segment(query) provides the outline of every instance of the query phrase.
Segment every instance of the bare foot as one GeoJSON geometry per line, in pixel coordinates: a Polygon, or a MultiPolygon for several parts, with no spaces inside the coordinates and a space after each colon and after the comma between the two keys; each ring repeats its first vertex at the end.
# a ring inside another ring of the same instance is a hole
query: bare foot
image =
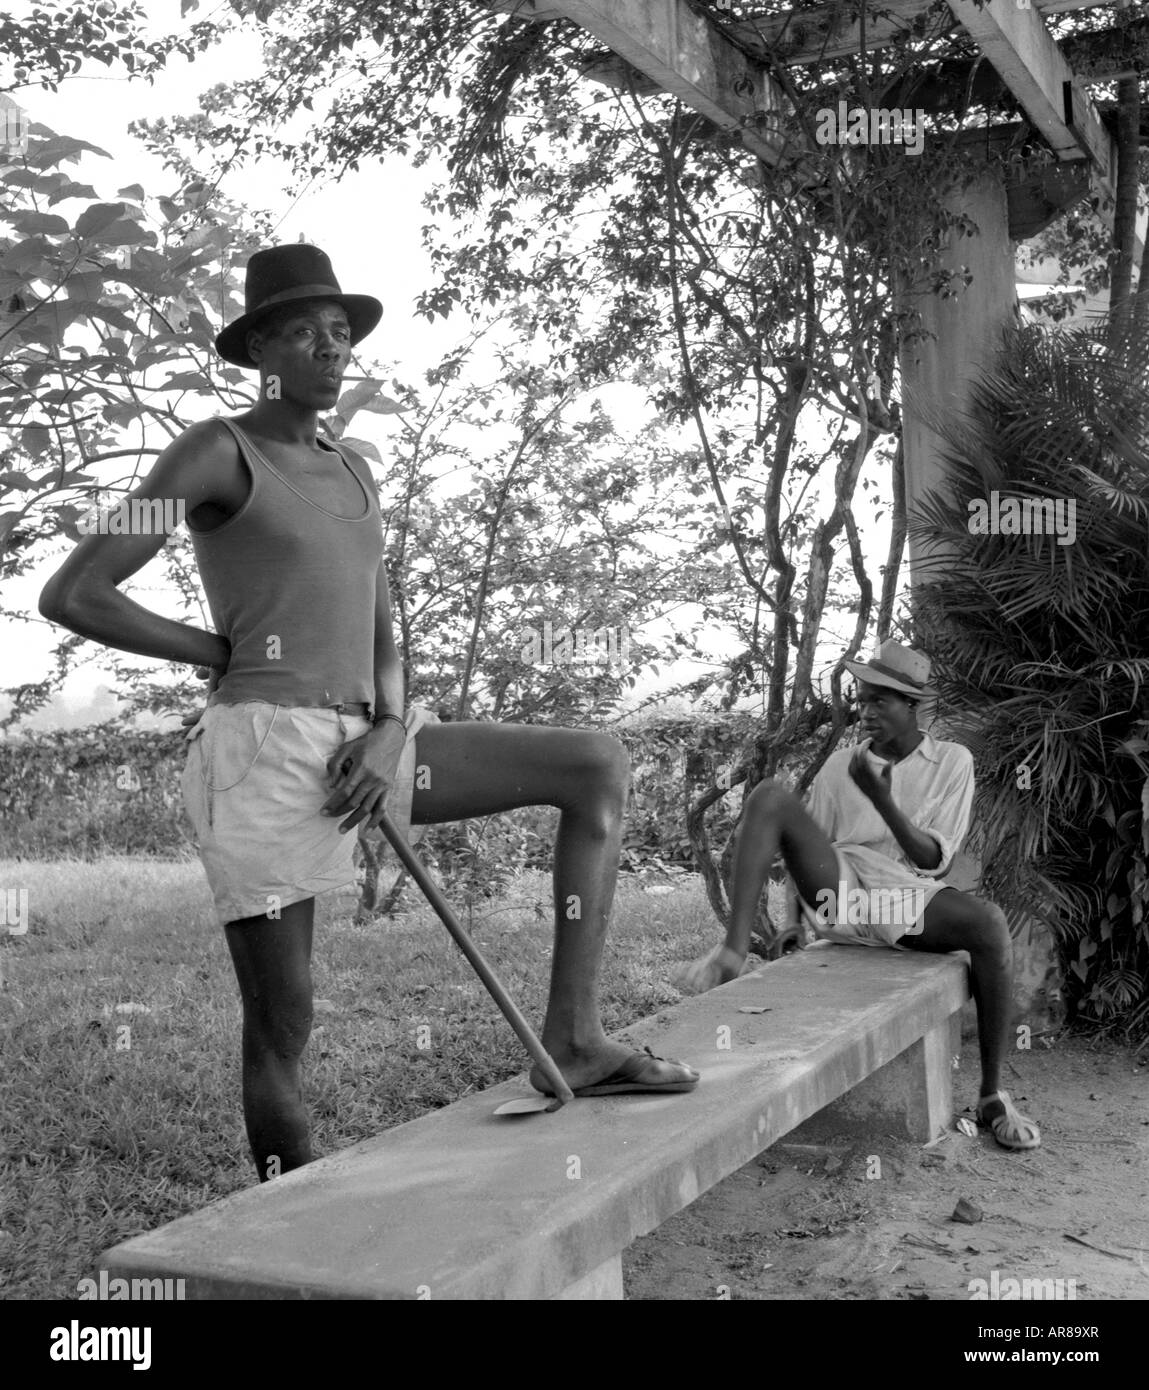
{"type": "MultiPolygon", "coordinates": [[[[691,1089],[701,1074],[689,1065],[670,1059],[656,1058],[624,1044],[610,1041],[604,1037],[600,1043],[588,1048],[574,1050],[552,1045],[548,1050],[567,1083],[574,1092],[617,1079],[629,1090],[691,1089]]],[[[553,1094],[551,1085],[536,1064],[529,1074],[530,1085],[544,1094],[553,1094]]]]}
{"type": "Polygon", "coordinates": [[[723,944],[683,968],[673,979],[674,985],[684,993],[691,994],[702,993],[736,978],[740,975],[746,959],[746,955],[740,955],[723,944]]]}

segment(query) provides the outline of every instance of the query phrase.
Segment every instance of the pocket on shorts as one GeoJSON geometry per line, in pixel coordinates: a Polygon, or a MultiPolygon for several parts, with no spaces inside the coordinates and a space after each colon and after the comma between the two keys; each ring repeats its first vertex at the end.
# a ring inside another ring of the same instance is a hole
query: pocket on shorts
{"type": "Polygon", "coordinates": [[[191,806],[195,803],[208,828],[214,824],[215,799],[221,794],[240,786],[258,764],[279,712],[279,706],[254,701],[236,705],[211,705],[189,737],[189,749],[184,775],[192,784],[184,790],[191,816],[191,806]]]}
{"type": "Polygon", "coordinates": [[[279,707],[268,703],[251,701],[236,705],[213,706],[214,716],[209,723],[201,743],[204,781],[213,793],[225,792],[240,785],[257,765],[279,713],[279,707]]]}

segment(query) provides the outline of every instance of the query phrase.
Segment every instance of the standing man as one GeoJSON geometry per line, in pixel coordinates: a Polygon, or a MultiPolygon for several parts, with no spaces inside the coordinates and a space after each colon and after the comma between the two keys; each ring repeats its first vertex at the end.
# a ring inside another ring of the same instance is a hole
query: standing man
{"type": "MultiPolygon", "coordinates": [[[[191,731],[183,783],[185,803],[236,970],[243,1006],[243,1094],[248,1136],[261,1180],[303,1165],[313,1157],[299,1068],[312,1023],[311,954],[315,895],[353,883],[354,827],[376,827],[391,795],[400,826],[473,818],[528,805],[554,805],[561,810],[554,866],[555,941],[549,1002],[542,1040],[576,1095],[693,1089],[700,1075],[691,1067],[608,1041],[601,1025],[596,987],[615,882],[628,780],[628,757],[617,740],[594,732],[476,722],[440,724],[405,704],[403,671],[393,634],[377,495],[367,465],[357,453],[317,435],[318,414],[335,406],[353,347],[377,326],[383,307],[373,297],[343,294],[324,252],[299,243],[256,252],[246,269],[245,312],[215,340],[223,360],[260,372],[259,401],[246,414],[194,424],[166,448],[134,496],[175,501],[186,513],[216,634],[160,617],[125,597],[117,588],[162,548],[165,535],[88,535],[44,589],[40,613],[85,637],[138,654],[210,668],[209,705],[191,731]]],[[[545,1079],[534,1069],[531,1084],[544,1091],[545,1079]]]]}
{"type": "Polygon", "coordinates": [[[756,908],[770,867],[779,851],[797,888],[803,910],[818,936],[850,944],[936,952],[967,950],[970,956],[972,992],[977,1005],[982,1079],[976,1114],[1003,1148],[1026,1149],[1040,1145],[1038,1126],[1018,1113],[999,1081],[1011,1026],[1012,944],[1004,914],[996,906],[946,885],[943,879],[968,830],[974,787],[972,755],[962,745],[935,739],[917,728],[918,701],[936,694],[929,686],[929,658],[888,638],[871,661],[845,663],[859,682],[858,699],[864,742],[832,753],[812,784],[808,808],[773,779],[759,783],[748,797],[734,857],[731,919],[724,944],[682,971],[678,984],[688,992],[701,992],[738,977],[746,961],[756,908]]]}

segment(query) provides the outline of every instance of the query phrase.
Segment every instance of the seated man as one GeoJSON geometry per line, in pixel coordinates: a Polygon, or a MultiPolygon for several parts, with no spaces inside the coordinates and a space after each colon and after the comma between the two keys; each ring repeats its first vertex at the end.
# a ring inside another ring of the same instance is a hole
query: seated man
{"type": "Polygon", "coordinates": [[[696,1070],[607,1040],[598,1014],[597,979],[615,882],[628,780],[626,752],[616,740],[595,732],[477,722],[441,724],[405,707],[403,671],[393,636],[378,498],[367,465],[353,450],[317,437],[318,412],[334,408],[353,347],[377,325],[383,307],[371,296],[343,295],[325,253],[301,244],[259,251],[247,266],[245,313],[221,333],[215,343],[224,360],[260,371],[259,403],[235,420],[218,418],[193,425],[167,447],[134,496],[184,505],[217,635],[160,617],[128,599],[116,588],[161,549],[165,535],[87,535],[45,588],[39,605],[43,615],[85,636],[123,650],[209,668],[209,706],[191,730],[182,790],[235,967],[243,1004],[243,1093],[248,1135],[261,1180],[309,1162],[312,1154],[299,1066],[312,1021],[311,955],[314,895],[353,883],[354,827],[376,827],[393,789],[403,794],[393,813],[400,826],[464,819],[540,803],[561,809],[554,870],[556,932],[549,1003],[542,1039],[575,1094],[691,1090],[699,1080],[696,1070]]]}
{"type": "Polygon", "coordinates": [[[1000,1071],[1011,1024],[1012,944],[1004,915],[997,907],[941,881],[967,832],[973,796],[973,760],[966,747],[933,738],[916,727],[918,699],[931,695],[928,658],[888,639],[871,662],[846,662],[856,677],[864,743],[832,753],[812,784],[808,809],[774,780],[761,782],[748,797],[734,857],[732,911],[725,943],[684,970],[677,983],[688,992],[704,991],[739,976],[746,960],[757,903],[777,852],[781,853],[817,935],[849,944],[940,952],[964,949],[970,953],[972,992],[977,1005],[982,1079],[977,1114],[1003,1148],[1026,1149],[1040,1145],[1038,1126],[1020,1115],[1000,1085],[1000,1071]]]}

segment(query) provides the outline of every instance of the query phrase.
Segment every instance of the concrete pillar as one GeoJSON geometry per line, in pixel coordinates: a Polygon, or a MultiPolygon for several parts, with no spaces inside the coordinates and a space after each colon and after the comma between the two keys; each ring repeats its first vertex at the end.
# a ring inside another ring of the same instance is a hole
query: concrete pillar
{"type": "Polygon", "coordinates": [[[916,1042],[821,1112],[818,1123],[861,1133],[884,1133],[926,1145],[945,1133],[954,1123],[952,1077],[961,1052],[961,1012],[936,1023],[916,1042]]]}
{"type": "MultiPolygon", "coordinates": [[[[1001,341],[1002,330],[1017,319],[1013,242],[1009,238],[1006,190],[1000,169],[987,167],[975,183],[948,196],[945,202],[952,211],[965,213],[978,227],[977,235],[963,236],[952,230],[936,261],[941,269],[972,275],[971,281],[951,299],[924,293],[912,300],[932,338],[918,338],[903,347],[900,358],[903,387],[903,430],[907,516],[925,492],[945,488],[945,469],[940,453],[941,442],[923,416],[968,407],[971,385],[980,369],[994,364],[1001,341]]],[[[909,542],[911,585],[921,581],[922,562],[926,557],[912,535],[909,542]]]]}
{"type": "MultiPolygon", "coordinates": [[[[1004,328],[1016,320],[1015,249],[1009,237],[1006,186],[1000,169],[987,166],[974,183],[948,194],[942,202],[954,213],[965,213],[978,228],[973,236],[951,231],[936,258],[938,268],[971,277],[963,289],[958,281],[950,297],[898,288],[901,298],[921,314],[921,329],[930,336],[916,338],[901,347],[903,444],[907,519],[911,523],[917,503],[928,491],[948,491],[942,441],[931,427],[930,419],[951,411],[964,412],[970,405],[971,387],[981,369],[994,365],[1004,328]]],[[[908,541],[911,590],[926,579],[945,554],[940,547],[925,548],[911,534],[908,541]]],[[[919,708],[919,727],[945,739],[945,729],[935,723],[935,704],[928,700],[919,708]]]]}

